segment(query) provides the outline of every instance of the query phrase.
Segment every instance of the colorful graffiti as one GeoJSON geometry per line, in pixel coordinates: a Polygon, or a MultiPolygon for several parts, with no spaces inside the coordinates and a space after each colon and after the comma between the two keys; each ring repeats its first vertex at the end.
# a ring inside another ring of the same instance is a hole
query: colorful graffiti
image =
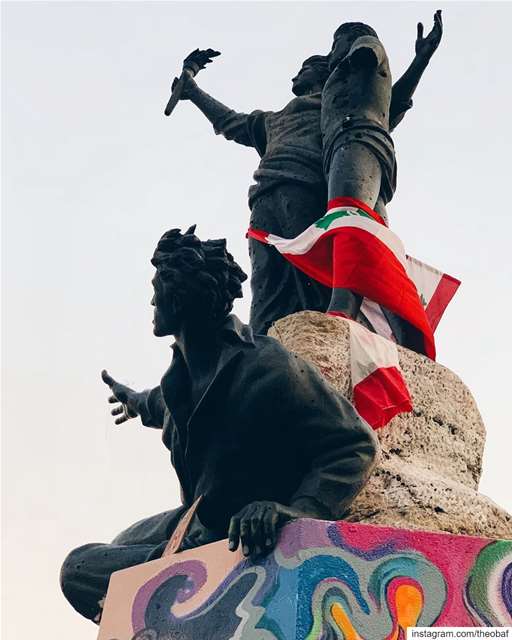
{"type": "MultiPolygon", "coordinates": [[[[274,554],[255,562],[233,557],[222,542],[157,561],[152,575],[136,584],[131,577],[131,593],[125,594],[130,633],[123,636],[109,612],[110,589],[98,640],[233,640],[404,640],[407,626],[512,626],[512,541],[491,541],[484,539],[353,524],[301,520],[286,526],[274,554]]],[[[134,573],[137,567],[118,574],[134,573]]],[[[123,616],[117,605],[116,616],[123,616]]],[[[119,578],[117,591],[124,582],[119,578]]]]}
{"type": "Polygon", "coordinates": [[[468,576],[465,593],[466,604],[476,623],[483,626],[512,626],[512,545],[510,541],[498,540],[487,545],[480,551],[468,576]]]}

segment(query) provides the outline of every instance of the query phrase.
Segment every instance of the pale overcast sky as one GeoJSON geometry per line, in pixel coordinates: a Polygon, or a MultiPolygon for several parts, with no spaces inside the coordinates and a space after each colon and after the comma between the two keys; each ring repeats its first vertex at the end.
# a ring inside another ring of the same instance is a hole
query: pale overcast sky
{"type": "MultiPolygon", "coordinates": [[[[66,552],[82,543],[108,540],[136,519],[177,505],[178,486],[158,431],[141,429],[135,420],[115,429],[106,402],[107,390],[98,377],[102,367],[138,389],[156,385],[170,361],[169,341],[151,336],[151,255],[157,239],[167,228],[197,223],[200,237],[227,237],[231,251],[248,271],[245,233],[249,216],[246,193],[258,161],[256,152],[214,136],[210,125],[190,103],[180,103],[170,120],[162,116],[171,81],[186,54],[195,47],[221,49],[222,55],[197,78],[202,87],[236,110],[279,109],[291,98],[290,80],[306,56],[328,51],[334,29],[343,21],[362,20],[375,27],[387,49],[395,80],[413,58],[417,20],[423,20],[429,30],[435,9],[443,8],[446,35],[415,95],[415,106],[394,134],[399,166],[398,193],[388,208],[392,229],[401,236],[409,253],[460,278],[464,282],[437,332],[438,360],[459,374],[475,395],[488,430],[481,491],[511,511],[510,470],[511,443],[509,341],[511,262],[510,165],[510,30],[512,11],[510,3],[294,3],[11,2],[2,4],[3,352],[3,393],[4,637],[8,640],[34,634],[43,638],[83,640],[95,638],[95,629],[72,611],[59,592],[58,571],[66,552]]],[[[249,290],[235,310],[244,321],[248,318],[249,290]]]]}

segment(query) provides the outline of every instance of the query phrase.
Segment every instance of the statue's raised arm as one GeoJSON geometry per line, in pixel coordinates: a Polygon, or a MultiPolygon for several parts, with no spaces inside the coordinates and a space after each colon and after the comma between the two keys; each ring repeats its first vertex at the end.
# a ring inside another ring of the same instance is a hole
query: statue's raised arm
{"type": "Polygon", "coordinates": [[[170,98],[164,111],[165,115],[169,116],[178,102],[182,97],[187,81],[196,76],[200,69],[204,69],[207,64],[212,62],[212,58],[220,55],[221,53],[212,49],[202,50],[196,49],[187,56],[183,63],[183,70],[179,79],[175,78],[172,85],[172,93],[170,98]]]}
{"type": "Polygon", "coordinates": [[[206,117],[212,124],[216,134],[222,134],[226,139],[234,141],[245,146],[255,147],[259,152],[264,143],[259,140],[262,136],[254,134],[255,121],[259,123],[261,111],[256,111],[249,114],[236,112],[211,96],[200,88],[194,79],[198,72],[211,62],[212,58],[221,54],[213,49],[200,50],[196,49],[186,57],[183,63],[183,71],[180,77],[174,79],[172,86],[172,93],[165,111],[166,116],[170,114],[179,100],[190,100],[206,117]]]}
{"type": "Polygon", "coordinates": [[[443,33],[443,26],[441,10],[437,10],[434,16],[434,24],[432,30],[424,38],[424,25],[420,22],[417,26],[417,36],[415,46],[415,57],[408,68],[400,78],[393,86],[390,110],[390,120],[389,124],[391,132],[401,121],[407,110],[412,107],[412,97],[426,68],[428,65],[432,56],[437,49],[441,41],[443,33]]]}

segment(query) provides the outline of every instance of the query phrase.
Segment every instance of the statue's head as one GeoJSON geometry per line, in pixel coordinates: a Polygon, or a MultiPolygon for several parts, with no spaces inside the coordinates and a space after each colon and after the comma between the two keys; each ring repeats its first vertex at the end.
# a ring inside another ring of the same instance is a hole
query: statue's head
{"type": "Polygon", "coordinates": [[[227,250],[225,239],[201,241],[194,233],[195,225],[182,234],[179,229],[173,229],[165,233],[159,241],[151,262],[157,270],[152,281],[154,292],[152,303],[154,307],[154,335],[161,336],[175,334],[187,323],[200,321],[204,326],[216,326],[221,324],[232,309],[234,299],[242,296],[242,283],[248,278],[227,250]]]}
{"type": "Polygon", "coordinates": [[[374,29],[363,23],[353,22],[343,23],[335,32],[333,38],[333,43],[331,51],[329,55],[329,66],[331,68],[344,57],[349,53],[350,48],[357,38],[364,36],[369,36],[378,37],[374,29]]]}
{"type": "Polygon", "coordinates": [[[315,55],[306,59],[302,64],[301,68],[297,74],[292,80],[292,91],[295,95],[299,96],[321,91],[329,75],[328,64],[328,57],[321,55],[315,55]]]}

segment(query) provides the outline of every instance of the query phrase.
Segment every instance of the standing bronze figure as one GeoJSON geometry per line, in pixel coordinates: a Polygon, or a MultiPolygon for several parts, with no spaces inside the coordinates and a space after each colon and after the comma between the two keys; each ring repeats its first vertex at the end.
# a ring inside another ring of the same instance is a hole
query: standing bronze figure
{"type": "MultiPolygon", "coordinates": [[[[333,65],[331,56],[314,55],[304,61],[298,73],[292,80],[292,91],[296,96],[281,110],[276,112],[257,110],[250,113],[237,113],[202,90],[192,77],[188,76],[183,87],[181,97],[190,100],[211,122],[216,133],[243,145],[255,148],[261,158],[259,166],[254,175],[255,184],[249,188],[250,226],[286,238],[295,237],[325,214],[327,202],[327,186],[323,168],[324,158],[321,124],[322,92],[333,65]]],[[[331,300],[331,290],[303,274],[277,254],[253,239],[249,239],[249,250],[251,261],[251,311],[249,324],[257,333],[265,333],[274,321],[289,314],[306,309],[326,312],[331,300]]],[[[393,86],[388,107],[390,132],[400,123],[408,109],[412,108],[412,98],[419,81],[442,37],[441,11],[435,13],[433,30],[424,38],[422,23],[418,25],[415,56],[408,69],[393,86]]],[[[386,197],[390,198],[394,190],[395,176],[391,172],[386,197]]],[[[197,50],[187,57],[189,61],[197,55],[203,63],[205,52],[197,50]]],[[[347,91],[346,99],[352,99],[347,91]]]]}

